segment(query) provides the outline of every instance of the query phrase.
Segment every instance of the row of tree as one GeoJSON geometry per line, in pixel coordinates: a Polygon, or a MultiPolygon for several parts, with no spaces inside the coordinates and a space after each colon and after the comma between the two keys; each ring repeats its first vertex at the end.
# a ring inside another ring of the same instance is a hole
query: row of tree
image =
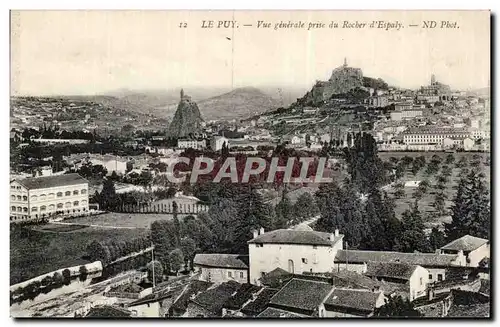
{"type": "Polygon", "coordinates": [[[88,244],[86,250],[87,255],[89,256],[90,260],[94,261],[99,260],[105,265],[118,259],[134,253],[139,252],[151,246],[151,241],[146,237],[140,237],[133,239],[119,242],[114,240],[108,241],[99,241],[95,240],[88,244]]]}

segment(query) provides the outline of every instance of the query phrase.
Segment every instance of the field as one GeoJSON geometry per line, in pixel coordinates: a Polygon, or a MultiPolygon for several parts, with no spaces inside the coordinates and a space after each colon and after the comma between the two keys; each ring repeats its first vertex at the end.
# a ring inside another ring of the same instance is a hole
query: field
{"type": "MultiPolygon", "coordinates": [[[[172,214],[161,214],[127,213],[117,213],[111,212],[94,216],[74,218],[76,219],[67,220],[67,222],[78,224],[97,226],[123,227],[130,228],[135,228],[148,229],[155,220],[167,220],[172,219],[172,214]]],[[[179,214],[179,219],[185,218],[186,214],[179,214]]]]}
{"type": "Polygon", "coordinates": [[[85,254],[86,247],[92,240],[125,240],[146,234],[148,230],[142,229],[101,229],[89,227],[81,228],[77,230],[69,231],[71,228],[61,225],[53,225],[50,224],[37,227],[21,227],[17,226],[11,227],[10,238],[10,283],[14,284],[60,268],[73,266],[89,262],[82,258],[85,254]]]}
{"type": "MultiPolygon", "coordinates": [[[[425,167],[415,175],[410,171],[406,171],[401,181],[405,182],[410,181],[417,181],[428,180],[431,186],[428,188],[428,192],[418,201],[419,205],[419,210],[424,214],[424,218],[434,214],[435,210],[432,205],[435,199],[437,178],[441,173],[442,166],[445,165],[444,160],[448,153],[438,152],[394,152],[390,153],[386,152],[381,152],[379,157],[386,161],[393,157],[400,159],[406,155],[413,158],[424,155],[428,163],[431,157],[436,153],[443,161],[440,166],[440,170],[436,173],[429,176],[425,172],[425,167]]],[[[490,167],[485,164],[485,159],[491,155],[488,153],[478,153],[462,152],[460,153],[454,153],[455,162],[448,165],[452,170],[452,174],[449,182],[443,192],[446,196],[445,205],[446,210],[450,209],[454,197],[455,197],[462,170],[455,167],[455,163],[463,157],[468,161],[467,169],[476,169],[484,173],[485,179],[489,187],[490,175],[490,167]],[[472,168],[470,164],[475,153],[481,157],[481,165],[476,168],[472,168]]],[[[402,213],[409,208],[414,203],[415,199],[413,195],[417,188],[415,187],[405,187],[405,196],[395,200],[396,204],[395,210],[397,217],[401,217],[402,213]]],[[[444,215],[435,220],[425,221],[429,227],[442,224],[444,222],[449,222],[452,218],[448,215],[444,215]]],[[[390,190],[389,193],[393,194],[394,190],[390,190]]]]}

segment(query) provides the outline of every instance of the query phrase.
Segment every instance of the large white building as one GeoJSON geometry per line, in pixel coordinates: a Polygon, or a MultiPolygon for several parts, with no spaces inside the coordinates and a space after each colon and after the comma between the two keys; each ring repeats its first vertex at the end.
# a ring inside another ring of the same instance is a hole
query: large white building
{"type": "Polygon", "coordinates": [[[448,128],[442,128],[433,127],[429,128],[420,128],[407,130],[402,133],[403,139],[403,143],[407,145],[416,144],[435,144],[442,145],[445,139],[460,139],[462,140],[470,137],[470,132],[464,129],[448,128]]]}
{"type": "Polygon", "coordinates": [[[66,174],[54,176],[38,177],[15,180],[10,183],[10,222],[16,222],[34,220],[58,214],[68,214],[88,211],[89,206],[88,201],[88,181],[77,174],[66,174]]]}
{"type": "Polygon", "coordinates": [[[186,149],[190,148],[195,149],[202,149],[206,147],[206,140],[204,139],[199,140],[193,139],[179,139],[178,142],[178,148],[182,149],[186,149]]]}
{"type": "Polygon", "coordinates": [[[344,235],[340,234],[337,229],[334,233],[319,232],[311,230],[289,230],[281,229],[272,231],[265,233],[263,228],[254,232],[254,238],[248,242],[249,250],[250,274],[249,282],[252,284],[259,284],[259,279],[278,267],[286,270],[291,273],[300,274],[304,272],[328,272],[333,271],[334,265],[334,259],[338,250],[343,249],[343,239],[344,235]]]}

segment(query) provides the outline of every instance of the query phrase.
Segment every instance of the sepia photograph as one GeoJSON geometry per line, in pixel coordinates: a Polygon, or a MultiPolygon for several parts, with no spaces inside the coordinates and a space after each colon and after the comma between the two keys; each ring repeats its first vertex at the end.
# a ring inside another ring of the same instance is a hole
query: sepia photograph
{"type": "Polygon", "coordinates": [[[491,195],[491,12],[486,10],[44,10],[10,10],[10,206],[10,314],[11,318],[210,319],[423,319],[492,319],[490,283],[491,195]]]}

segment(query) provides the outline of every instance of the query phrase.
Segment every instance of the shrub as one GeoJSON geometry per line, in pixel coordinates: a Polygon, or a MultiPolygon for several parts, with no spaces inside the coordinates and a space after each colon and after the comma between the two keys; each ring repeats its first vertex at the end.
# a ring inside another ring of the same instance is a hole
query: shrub
{"type": "Polygon", "coordinates": [[[85,265],[82,265],[81,267],[80,265],[79,272],[82,275],[87,275],[88,273],[88,271],[85,265]]]}
{"type": "Polygon", "coordinates": [[[52,281],[54,285],[62,285],[64,280],[62,275],[58,272],[54,272],[53,276],[52,277],[52,281]]]}
{"type": "Polygon", "coordinates": [[[69,284],[71,280],[71,274],[70,270],[66,268],[62,271],[63,283],[65,284],[69,284]]]}

